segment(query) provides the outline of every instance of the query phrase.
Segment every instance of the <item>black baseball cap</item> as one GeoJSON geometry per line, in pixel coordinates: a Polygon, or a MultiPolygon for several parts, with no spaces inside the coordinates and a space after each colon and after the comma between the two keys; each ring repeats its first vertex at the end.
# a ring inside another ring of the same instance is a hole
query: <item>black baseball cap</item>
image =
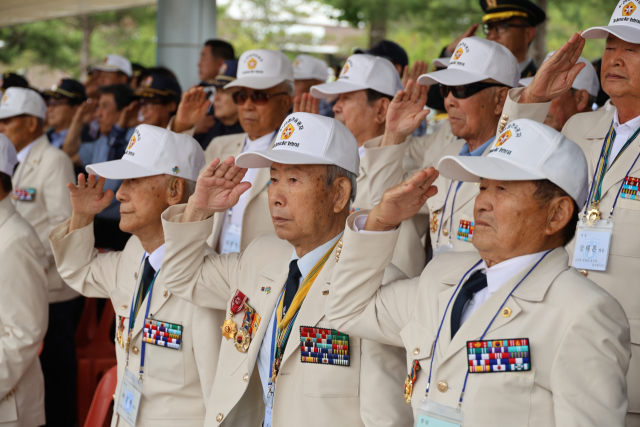
{"type": "Polygon", "coordinates": [[[61,79],[57,85],[55,85],[50,89],[43,91],[43,96],[46,98],[54,98],[58,99],[63,98],[68,99],[71,104],[79,104],[86,100],[85,88],[79,81],[72,79],[61,79]]]}
{"type": "Polygon", "coordinates": [[[400,45],[388,40],[382,40],[372,47],[369,51],[362,48],[357,48],[352,52],[355,54],[368,54],[381,57],[387,59],[393,63],[401,65],[403,67],[407,66],[409,62],[408,56],[405,50],[400,45]]]}
{"type": "Polygon", "coordinates": [[[181,88],[177,80],[167,75],[153,73],[144,77],[138,89],[136,90],[135,95],[143,99],[161,99],[166,102],[179,102],[181,97],[181,88]]]}
{"type": "Polygon", "coordinates": [[[14,87],[29,88],[29,84],[25,78],[17,74],[10,72],[6,72],[1,75],[1,80],[2,82],[1,87],[2,91],[3,91],[10,87],[14,87]]]}
{"type": "Polygon", "coordinates": [[[520,17],[526,19],[532,26],[536,26],[543,22],[546,18],[546,13],[536,4],[528,0],[480,0],[480,5],[485,13],[482,19],[483,23],[507,20],[516,17],[520,17]]]}

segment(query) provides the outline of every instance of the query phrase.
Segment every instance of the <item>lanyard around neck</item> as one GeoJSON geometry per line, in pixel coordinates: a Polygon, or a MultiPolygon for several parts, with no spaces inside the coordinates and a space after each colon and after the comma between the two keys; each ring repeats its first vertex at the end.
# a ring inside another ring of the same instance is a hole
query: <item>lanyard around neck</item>
{"type": "MultiPolygon", "coordinates": [[[[446,207],[449,195],[454,181],[451,182],[446,195],[442,211],[440,225],[438,230],[438,234],[436,244],[436,248],[438,244],[441,232],[445,217],[446,207]]],[[[455,202],[457,193],[463,182],[459,180],[454,193],[452,203],[449,224],[449,241],[451,241],[452,237],[451,235],[452,229],[453,216],[455,208],[455,202]]]]}

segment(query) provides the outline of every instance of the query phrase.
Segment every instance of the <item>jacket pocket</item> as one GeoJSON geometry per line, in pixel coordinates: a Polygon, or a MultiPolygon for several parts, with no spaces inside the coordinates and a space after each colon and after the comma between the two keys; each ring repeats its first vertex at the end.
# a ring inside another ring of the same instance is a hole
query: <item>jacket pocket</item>
{"type": "Polygon", "coordinates": [[[11,422],[18,421],[17,406],[15,391],[8,397],[4,398],[6,400],[0,400],[0,423],[11,422]]]}
{"type": "MultiPolygon", "coordinates": [[[[183,328],[182,335],[181,349],[176,349],[148,343],[145,344],[145,370],[146,374],[153,378],[166,382],[182,385],[185,380],[185,374],[184,351],[191,351],[191,349],[185,345],[185,337],[192,332],[183,328]]],[[[174,324],[183,325],[182,319],[172,318],[159,318],[155,320],[174,324]]]]}
{"type": "Polygon", "coordinates": [[[350,366],[332,365],[317,363],[300,362],[303,364],[303,385],[304,395],[308,397],[318,397],[322,398],[341,397],[354,397],[359,395],[361,346],[359,337],[350,337],[349,347],[350,361],[350,366]]]}

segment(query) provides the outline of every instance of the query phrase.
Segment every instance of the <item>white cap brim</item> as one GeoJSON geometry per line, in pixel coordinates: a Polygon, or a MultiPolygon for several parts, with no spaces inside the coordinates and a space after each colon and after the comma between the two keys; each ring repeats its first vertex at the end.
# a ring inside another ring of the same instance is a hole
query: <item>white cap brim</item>
{"type": "Polygon", "coordinates": [[[283,83],[286,79],[278,77],[269,77],[250,76],[246,77],[242,77],[235,80],[224,86],[224,88],[239,87],[245,87],[253,89],[261,90],[268,89],[283,83]]]}
{"type": "Polygon", "coordinates": [[[418,84],[423,85],[444,84],[442,85],[452,86],[465,85],[491,79],[489,77],[464,70],[448,68],[448,69],[436,71],[428,74],[421,75],[417,80],[418,84]]]}
{"type": "Polygon", "coordinates": [[[610,25],[612,26],[594,27],[583,31],[582,37],[586,39],[606,39],[610,33],[611,34],[627,42],[635,44],[640,44],[640,28],[623,25],[610,25]]]}
{"type": "Polygon", "coordinates": [[[299,153],[282,149],[284,150],[263,150],[243,153],[236,158],[236,165],[243,168],[263,168],[270,167],[274,162],[283,164],[300,165],[305,165],[322,164],[329,165],[333,163],[323,158],[303,153],[299,153]]]}
{"type": "MultiPolygon", "coordinates": [[[[32,115],[23,111],[5,108],[0,108],[0,119],[3,119],[17,116],[23,114],[27,114],[32,115]]],[[[38,117],[40,116],[35,116],[38,117]]]]}
{"type": "Polygon", "coordinates": [[[530,171],[524,170],[522,165],[516,165],[502,159],[489,157],[459,156],[445,156],[439,162],[437,168],[442,176],[449,179],[466,182],[479,182],[482,178],[503,181],[515,181],[538,180],[547,179],[547,177],[530,171]]]}
{"type": "Polygon", "coordinates": [[[369,87],[361,83],[357,83],[351,82],[344,80],[337,80],[339,81],[312,86],[310,90],[311,95],[315,98],[321,99],[340,94],[345,93],[361,90],[368,89],[369,87]]]}
{"type": "Polygon", "coordinates": [[[88,173],[109,179],[117,180],[121,180],[139,178],[160,175],[163,173],[123,159],[104,162],[85,166],[88,173]]]}
{"type": "Polygon", "coordinates": [[[92,70],[97,70],[111,72],[121,72],[128,76],[129,77],[131,77],[131,74],[119,68],[120,67],[105,65],[97,65],[95,66],[91,66],[92,70]]]}

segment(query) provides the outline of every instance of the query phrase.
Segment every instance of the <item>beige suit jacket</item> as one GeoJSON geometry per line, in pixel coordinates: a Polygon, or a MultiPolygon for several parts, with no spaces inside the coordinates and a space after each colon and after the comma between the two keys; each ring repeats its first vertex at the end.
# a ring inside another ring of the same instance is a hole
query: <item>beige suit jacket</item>
{"type": "MultiPolygon", "coordinates": [[[[164,287],[166,271],[164,264],[158,273],[151,295],[149,317],[183,326],[182,349],[176,350],[146,343],[143,391],[137,422],[137,426],[154,427],[180,426],[189,427],[203,427],[205,415],[205,405],[212,387],[219,351],[221,332],[219,325],[224,319],[224,312],[199,308],[173,295],[164,287]]],[[[58,269],[64,280],[75,290],[88,297],[109,298],[116,312],[116,329],[124,322],[123,337],[127,339],[130,313],[130,307],[137,284],[136,275],[142,275],[141,263],[145,252],[137,237],[131,237],[123,251],[100,254],[94,249],[93,224],[69,233],[69,219],[52,230],[50,238],[58,269]]],[[[128,369],[137,376],[141,361],[141,346],[148,295],[143,301],[134,325],[128,364],[128,369]]],[[[126,350],[115,343],[118,370],[117,397],[121,386],[126,362],[126,350]]],[[[129,425],[114,412],[112,427],[129,425]]]]}
{"type": "MultiPolygon", "coordinates": [[[[12,178],[13,187],[14,191],[18,189],[33,188],[36,192],[33,201],[25,201],[13,200],[17,211],[33,226],[40,238],[45,248],[51,266],[54,266],[53,254],[48,238],[50,231],[57,225],[71,216],[72,211],[69,192],[66,186],[69,182],[75,183],[73,165],[70,159],[63,151],[51,146],[47,136],[43,134],[35,143],[24,162],[20,163],[12,178]]],[[[49,302],[53,303],[67,301],[78,296],[76,292],[66,285],[55,268],[50,268],[48,272],[49,294],[49,302]]]]}
{"type": "MultiPolygon", "coordinates": [[[[568,258],[564,248],[554,249],[509,297],[510,292],[525,276],[530,268],[522,270],[503,285],[478,308],[451,339],[451,306],[447,307],[465,273],[481,259],[473,252],[445,253],[428,265],[420,278],[395,282],[381,287],[381,277],[397,239],[398,231],[374,234],[357,233],[347,228],[340,260],[334,271],[332,291],[327,304],[327,315],[332,323],[346,332],[384,343],[404,346],[407,352],[407,363],[418,360],[421,365],[413,391],[412,406],[417,409],[427,387],[431,358],[435,357],[428,399],[453,408],[457,407],[468,367],[467,341],[479,340],[486,328],[485,340],[529,338],[532,370],[469,374],[462,406],[465,427],[483,427],[495,425],[552,427],[623,426],[627,410],[626,375],[630,356],[629,325],[622,309],[616,300],[595,284],[567,266],[568,258]],[[509,313],[501,315],[503,302],[509,313]],[[435,350],[434,343],[440,327],[439,339],[435,350]]],[[[347,220],[350,228],[355,215],[347,220]]]]}
{"type": "Polygon", "coordinates": [[[44,380],[38,355],[38,351],[47,330],[48,318],[47,273],[48,263],[44,248],[33,228],[16,211],[9,195],[0,202],[0,317],[0,425],[10,427],[36,427],[45,424],[44,401],[44,380]]]}
{"type": "MultiPolygon", "coordinates": [[[[629,401],[629,412],[640,413],[640,288],[635,284],[640,274],[640,231],[637,226],[640,222],[640,201],[619,198],[617,193],[626,175],[640,151],[640,141],[635,140],[605,174],[602,189],[602,197],[599,206],[604,218],[608,218],[614,202],[618,199],[613,216],[614,226],[610,246],[610,252],[606,271],[582,271],[592,280],[616,298],[625,310],[631,329],[631,347],[632,357],[627,377],[629,401]]],[[[576,114],[565,124],[562,133],[580,146],[586,154],[589,170],[589,186],[591,186],[594,173],[606,135],[612,122],[615,110],[600,110],[593,112],[576,114]]],[[[516,119],[515,110],[537,109],[546,113],[550,104],[515,104],[520,97],[510,96],[510,101],[505,105],[516,119]]],[[[575,240],[566,246],[569,254],[569,263],[572,263],[575,244],[575,240]]],[[[631,170],[629,176],[640,177],[640,161],[631,170]]],[[[579,214],[582,219],[584,210],[579,214]]]]}
{"type": "MultiPolygon", "coordinates": [[[[275,233],[268,206],[268,195],[267,191],[270,180],[270,168],[259,168],[249,192],[243,218],[240,250],[244,250],[251,242],[262,235],[275,233]]],[[[230,156],[236,157],[241,154],[247,133],[221,136],[213,139],[205,151],[206,164],[217,158],[223,161],[230,156]]],[[[213,231],[207,240],[207,244],[217,251],[223,222],[228,212],[214,214],[213,231]]],[[[272,148],[275,141],[275,135],[268,147],[272,148]]]]}
{"type": "MultiPolygon", "coordinates": [[[[223,340],[218,365],[217,374],[207,409],[206,426],[260,426],[264,415],[262,385],[255,365],[263,338],[267,332],[269,322],[287,278],[293,247],[275,236],[263,236],[252,243],[244,252],[221,255],[205,256],[204,239],[214,220],[181,224],[177,222],[184,209],[184,205],[170,208],[162,214],[166,243],[164,262],[167,273],[165,284],[174,294],[205,307],[229,310],[230,301],[236,290],[242,291],[248,298],[248,302],[262,319],[246,354],[239,352],[231,341],[223,340]]],[[[334,251],[318,275],[302,306],[293,328],[284,356],[276,388],[272,424],[279,427],[296,426],[399,426],[411,424],[411,412],[402,399],[401,386],[404,376],[404,355],[401,349],[350,337],[351,366],[339,366],[302,363],[300,357],[300,325],[331,328],[332,324],[324,317],[325,303],[332,287],[331,274],[336,263],[334,251]]],[[[388,270],[389,280],[405,277],[397,268],[388,270]]],[[[236,324],[242,324],[243,312],[232,317],[236,324]]]]}

